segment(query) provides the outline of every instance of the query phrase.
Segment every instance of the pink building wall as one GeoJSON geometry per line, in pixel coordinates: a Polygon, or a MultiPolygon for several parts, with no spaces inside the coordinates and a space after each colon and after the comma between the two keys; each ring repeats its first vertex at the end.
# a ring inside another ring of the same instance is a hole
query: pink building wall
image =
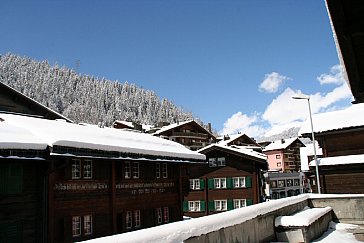
{"type": "Polygon", "coordinates": [[[274,150],[272,151],[267,151],[263,153],[267,155],[267,159],[269,166],[269,170],[279,170],[284,171],[284,157],[283,150],[274,150]]]}

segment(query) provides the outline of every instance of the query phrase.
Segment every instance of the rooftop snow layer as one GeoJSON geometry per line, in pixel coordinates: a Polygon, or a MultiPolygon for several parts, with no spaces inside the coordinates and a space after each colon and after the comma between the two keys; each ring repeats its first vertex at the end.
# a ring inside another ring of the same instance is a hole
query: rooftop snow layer
{"type": "MultiPolygon", "coordinates": [[[[340,165],[351,164],[364,164],[364,154],[358,154],[360,155],[355,155],[339,156],[331,157],[319,158],[317,159],[319,167],[320,166],[340,165]]],[[[309,164],[309,166],[315,166],[315,160],[312,160],[309,164]]]]}
{"type": "Polygon", "coordinates": [[[235,152],[245,155],[251,156],[259,159],[266,160],[267,158],[267,156],[265,154],[254,151],[250,146],[237,146],[235,145],[229,146],[218,144],[211,144],[197,151],[200,152],[201,152],[212,147],[217,147],[221,148],[235,152]]]}
{"type": "Polygon", "coordinates": [[[196,160],[205,160],[205,156],[194,151],[189,150],[181,144],[153,136],[148,134],[111,128],[101,128],[93,126],[84,126],[59,120],[50,120],[31,117],[8,114],[0,114],[0,118],[3,120],[0,124],[4,128],[0,131],[4,131],[1,137],[1,142],[11,141],[7,148],[12,145],[17,146],[16,143],[24,139],[25,143],[24,147],[33,146],[39,142],[43,147],[47,145],[52,146],[56,145],[61,146],[108,151],[113,151],[126,153],[141,154],[177,158],[187,160],[191,159],[196,160]],[[14,133],[10,132],[4,132],[10,127],[14,133]],[[19,137],[13,139],[15,133],[19,137]]]}
{"type": "MultiPolygon", "coordinates": [[[[360,103],[362,104],[357,104],[353,105],[346,109],[337,111],[329,112],[318,114],[312,116],[314,132],[317,133],[340,129],[353,127],[364,126],[364,103],[360,103]]],[[[299,130],[299,134],[311,134],[312,131],[310,121],[308,118],[299,130]]]]}
{"type": "Polygon", "coordinates": [[[284,139],[276,140],[271,143],[264,148],[263,151],[269,151],[276,150],[285,149],[290,145],[296,140],[299,138],[290,138],[288,139],[284,139]]]}

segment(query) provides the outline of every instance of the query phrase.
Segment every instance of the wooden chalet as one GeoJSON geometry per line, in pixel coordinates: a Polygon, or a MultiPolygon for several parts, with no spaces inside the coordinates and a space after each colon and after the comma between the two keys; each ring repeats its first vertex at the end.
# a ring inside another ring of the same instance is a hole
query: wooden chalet
{"type": "Polygon", "coordinates": [[[221,137],[218,138],[218,144],[223,145],[230,146],[234,145],[239,146],[251,146],[252,148],[255,147],[255,150],[259,150],[261,153],[261,145],[259,145],[256,141],[245,134],[235,134],[233,135],[225,135],[221,137]]]}
{"type": "Polygon", "coordinates": [[[191,120],[189,121],[179,122],[161,127],[160,129],[153,133],[153,135],[179,143],[184,145],[190,149],[195,151],[204,147],[208,145],[216,142],[216,137],[212,133],[212,132],[206,129],[195,121],[191,120]]]}
{"type": "MultiPolygon", "coordinates": [[[[187,183],[187,164],[192,163],[205,163],[205,156],[190,150],[177,143],[139,132],[70,123],[63,119],[52,120],[42,118],[43,108],[29,116],[16,114],[8,109],[0,111],[0,242],[73,242],[126,232],[181,220],[183,216],[182,207],[183,197],[187,192],[183,185],[187,183]]],[[[4,103],[1,107],[10,107],[4,103]]]]}
{"type": "Polygon", "coordinates": [[[266,156],[249,148],[241,146],[228,146],[216,144],[212,144],[198,151],[205,154],[209,161],[208,165],[202,164],[188,164],[188,171],[189,185],[184,185],[189,188],[188,194],[184,195],[183,204],[184,215],[193,218],[217,213],[258,203],[262,201],[263,193],[263,179],[262,170],[267,170],[266,156]]]}
{"type": "MultiPolygon", "coordinates": [[[[315,137],[323,151],[323,158],[319,158],[318,161],[321,186],[322,193],[364,193],[364,180],[362,180],[364,173],[364,122],[362,114],[364,114],[364,104],[356,104],[344,110],[337,111],[318,114],[313,115],[313,120],[315,137]]],[[[311,137],[311,129],[309,121],[305,121],[307,122],[301,127],[300,132],[304,137],[311,137]]],[[[312,190],[317,191],[315,171],[315,164],[312,160],[310,167],[312,182],[312,190]]]]}
{"type": "Polygon", "coordinates": [[[284,172],[296,172],[300,171],[301,166],[300,161],[301,163],[300,156],[300,148],[306,146],[297,138],[291,138],[287,139],[282,139],[274,141],[266,146],[263,150],[263,152],[267,157],[269,165],[269,170],[272,170],[284,172]]]}

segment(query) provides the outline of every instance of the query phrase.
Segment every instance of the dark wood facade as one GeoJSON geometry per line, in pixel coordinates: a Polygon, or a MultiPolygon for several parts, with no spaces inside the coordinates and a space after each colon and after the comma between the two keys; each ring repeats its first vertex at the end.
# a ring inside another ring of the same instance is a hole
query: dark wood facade
{"type": "Polygon", "coordinates": [[[196,122],[192,120],[192,121],[183,122],[169,125],[164,127],[167,127],[167,129],[163,129],[163,127],[158,131],[153,134],[155,135],[184,145],[190,149],[195,151],[216,142],[216,137],[209,131],[196,122]]]}
{"type": "MultiPolygon", "coordinates": [[[[361,179],[364,177],[364,161],[360,164],[348,164],[326,165],[319,166],[319,169],[321,188],[322,193],[364,193],[364,180],[361,179]]],[[[364,127],[352,127],[315,133],[315,137],[322,148],[324,158],[332,157],[364,154],[364,127]]],[[[315,166],[310,166],[311,174],[311,180],[313,192],[317,192],[317,187],[315,182],[316,178],[315,174],[315,166]]],[[[343,157],[343,162],[345,162],[345,157],[343,157]]],[[[309,134],[305,134],[304,135],[309,136],[309,134]]]]}
{"type": "Polygon", "coordinates": [[[20,242],[47,242],[45,233],[47,226],[46,214],[47,200],[44,189],[46,186],[46,173],[48,166],[46,162],[41,160],[25,159],[8,159],[0,157],[0,242],[11,242],[15,243],[20,242]]]}
{"type": "Polygon", "coordinates": [[[49,229],[48,242],[71,242],[131,231],[177,221],[182,220],[181,201],[182,189],[180,181],[183,165],[176,163],[145,161],[120,161],[99,159],[95,160],[77,158],[81,165],[81,178],[72,178],[72,166],[76,159],[65,159],[56,163],[65,164],[64,168],[54,171],[49,177],[49,229]],[[83,178],[82,169],[85,162],[92,165],[92,178],[83,178]],[[84,232],[85,226],[85,217],[89,222],[91,218],[91,229],[84,232]],[[79,232],[75,232],[75,217],[81,223],[76,222],[81,228],[79,232]]]}
{"type": "Polygon", "coordinates": [[[183,186],[189,189],[183,200],[183,207],[184,215],[193,218],[218,213],[236,208],[258,203],[262,201],[263,191],[263,181],[262,169],[267,169],[267,164],[265,159],[254,158],[232,150],[227,147],[213,145],[199,152],[205,154],[210,163],[206,164],[188,164],[188,173],[189,183],[183,186]]]}

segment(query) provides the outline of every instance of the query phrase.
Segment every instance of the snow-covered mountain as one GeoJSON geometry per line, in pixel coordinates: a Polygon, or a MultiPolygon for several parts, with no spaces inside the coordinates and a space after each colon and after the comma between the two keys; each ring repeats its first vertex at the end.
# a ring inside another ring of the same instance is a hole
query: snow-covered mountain
{"type": "Polygon", "coordinates": [[[159,122],[170,122],[181,121],[191,119],[199,120],[189,112],[186,112],[165,98],[161,99],[152,91],[143,89],[131,83],[126,82],[122,83],[105,79],[77,73],[74,70],[56,65],[52,66],[46,61],[39,61],[26,57],[22,57],[12,54],[0,55],[0,81],[6,84],[37,101],[76,122],[83,122],[95,124],[102,122],[106,125],[110,125],[116,120],[126,120],[153,125],[159,122]]]}

